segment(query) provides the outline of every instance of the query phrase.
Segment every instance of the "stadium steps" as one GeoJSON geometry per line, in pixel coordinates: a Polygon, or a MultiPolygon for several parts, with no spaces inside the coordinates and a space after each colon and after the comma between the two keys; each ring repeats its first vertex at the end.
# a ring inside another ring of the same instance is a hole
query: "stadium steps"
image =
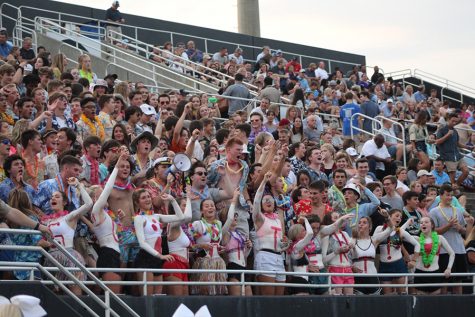
{"type": "Polygon", "coordinates": [[[30,281],[27,286],[23,283],[4,281],[0,284],[0,295],[10,298],[16,295],[27,295],[34,296],[40,299],[40,304],[48,313],[48,317],[75,317],[88,316],[88,314],[81,310],[77,309],[68,303],[63,296],[58,296],[48,287],[47,287],[40,282],[30,281]]]}

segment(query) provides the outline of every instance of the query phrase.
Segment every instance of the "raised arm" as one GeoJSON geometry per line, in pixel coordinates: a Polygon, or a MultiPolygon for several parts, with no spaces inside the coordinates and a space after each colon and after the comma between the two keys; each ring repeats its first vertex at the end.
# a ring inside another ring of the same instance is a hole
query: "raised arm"
{"type": "Polygon", "coordinates": [[[301,219],[303,219],[305,227],[306,233],[304,238],[297,242],[294,246],[294,251],[299,252],[305,248],[310,242],[312,240],[313,234],[313,230],[311,226],[306,217],[300,217],[299,221],[299,223],[301,219]]]}
{"type": "Polygon", "coordinates": [[[372,234],[372,239],[373,243],[378,244],[382,242],[387,239],[390,235],[394,228],[393,226],[388,226],[382,231],[374,232],[373,236],[372,234]]]}
{"type": "Polygon", "coordinates": [[[252,213],[253,219],[254,223],[255,222],[256,226],[260,227],[262,220],[263,222],[263,217],[261,209],[261,204],[264,191],[266,183],[268,182],[272,175],[272,173],[271,172],[267,172],[264,177],[255,195],[252,213]]]}
{"type": "Polygon", "coordinates": [[[83,201],[83,205],[76,210],[75,210],[67,215],[65,219],[69,222],[77,222],[79,218],[87,213],[93,205],[93,201],[89,195],[88,194],[83,184],[79,182],[77,178],[69,178],[68,180],[68,184],[69,186],[73,186],[79,188],[82,201],[83,201]]]}
{"type": "Polygon", "coordinates": [[[180,136],[182,128],[183,128],[185,119],[187,115],[191,112],[191,103],[187,103],[189,104],[186,104],[183,112],[181,116],[177,122],[174,129],[173,136],[173,140],[178,140],[180,136]]]}
{"type": "Polygon", "coordinates": [[[233,199],[230,205],[226,221],[222,228],[223,235],[227,234],[231,225],[234,220],[235,211],[237,202],[238,202],[240,194],[240,191],[238,187],[234,192],[233,197],[233,199]]]}
{"type": "Polygon", "coordinates": [[[340,226],[346,220],[354,218],[354,214],[347,214],[338,218],[333,224],[326,226],[324,226],[321,228],[319,233],[321,237],[327,236],[333,234],[340,226]]]}
{"type": "Polygon", "coordinates": [[[163,201],[171,201],[172,206],[175,212],[175,215],[168,215],[160,214],[159,218],[161,223],[181,222],[185,217],[180,207],[176,201],[171,195],[165,193],[161,195],[163,201]]]}
{"type": "Polygon", "coordinates": [[[126,160],[126,155],[120,155],[119,159],[104,188],[101,194],[95,203],[92,210],[92,218],[95,223],[101,223],[101,216],[104,211],[104,207],[106,206],[108,199],[112,191],[118,172],[118,168],[119,164],[122,160],[126,160]]]}

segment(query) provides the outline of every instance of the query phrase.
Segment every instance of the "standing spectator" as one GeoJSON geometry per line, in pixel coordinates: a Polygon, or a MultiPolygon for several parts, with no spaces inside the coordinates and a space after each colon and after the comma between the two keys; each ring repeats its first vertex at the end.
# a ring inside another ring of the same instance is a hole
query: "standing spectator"
{"type": "Polygon", "coordinates": [[[251,132],[248,139],[250,144],[254,144],[254,141],[258,134],[262,132],[267,132],[267,128],[264,125],[264,117],[259,113],[256,112],[251,114],[250,118],[251,128],[251,132]]]}
{"type": "Polygon", "coordinates": [[[114,41],[121,42],[123,38],[121,37],[122,31],[120,24],[125,23],[125,19],[122,16],[121,12],[118,10],[119,6],[119,1],[114,1],[109,9],[106,10],[105,20],[112,22],[107,24],[107,37],[111,39],[112,44],[117,43],[114,41]]]}
{"type": "Polygon", "coordinates": [[[233,54],[229,55],[229,59],[230,61],[233,60],[235,61],[237,65],[242,65],[244,61],[244,59],[242,55],[243,51],[241,48],[237,47],[234,52],[233,54]]]}
{"type": "MultiPolygon", "coordinates": [[[[350,138],[352,134],[351,131],[351,122],[354,127],[358,127],[358,119],[356,116],[352,119],[353,115],[362,111],[359,105],[354,103],[353,100],[354,97],[352,92],[347,92],[345,95],[346,100],[346,104],[341,107],[340,112],[340,118],[342,119],[343,131],[343,136],[346,138],[350,138]]],[[[353,129],[353,135],[358,135],[360,131],[353,129]]]]}
{"type": "MultiPolygon", "coordinates": [[[[430,218],[434,221],[435,227],[435,231],[443,236],[455,253],[455,258],[454,265],[452,269],[452,273],[466,273],[468,270],[468,266],[466,256],[466,252],[462,235],[464,235],[472,230],[473,224],[473,217],[469,217],[467,223],[464,217],[464,212],[461,208],[457,208],[452,205],[453,188],[449,185],[442,185],[440,189],[440,204],[436,207],[430,210],[430,218]]],[[[439,258],[439,265],[441,272],[445,271],[448,267],[449,257],[447,250],[441,250],[439,258]]],[[[462,286],[454,286],[452,289],[452,294],[462,294],[462,286]]],[[[452,279],[452,281],[460,282],[463,277],[456,277],[452,279]]],[[[446,288],[443,288],[442,293],[446,293],[446,288]]]]}
{"type": "Polygon", "coordinates": [[[437,146],[440,157],[445,162],[452,185],[459,187],[467,177],[469,172],[466,163],[464,162],[463,157],[459,150],[459,147],[464,148],[471,148],[460,143],[458,133],[454,128],[459,120],[458,114],[454,113],[450,113],[448,116],[447,124],[437,130],[435,143],[437,146]],[[455,172],[460,169],[462,173],[456,181],[455,176],[455,172]]]}
{"type": "MultiPolygon", "coordinates": [[[[239,73],[235,75],[235,83],[229,87],[224,91],[223,96],[238,97],[238,98],[251,99],[252,95],[250,94],[249,90],[242,82],[244,78],[242,74],[239,73]]],[[[246,100],[234,99],[231,98],[226,100],[225,104],[227,104],[228,112],[229,116],[237,111],[245,108],[249,101],[250,100],[246,100]]],[[[224,111],[225,106],[219,108],[221,109],[219,110],[224,111]]],[[[223,100],[224,98],[220,96],[219,100],[223,100]]]]}
{"type": "Polygon", "coordinates": [[[383,182],[384,192],[385,190],[386,195],[381,198],[381,201],[391,206],[391,209],[396,209],[403,210],[404,205],[403,201],[401,197],[396,191],[397,179],[396,177],[392,175],[387,175],[389,176],[384,177],[383,182]]]}
{"type": "Polygon", "coordinates": [[[23,181],[23,178],[25,163],[24,159],[18,155],[15,154],[8,157],[4,161],[3,168],[8,177],[0,184],[0,198],[4,201],[8,201],[9,194],[12,190],[16,188],[25,191],[31,201],[36,193],[33,187],[23,181]]]}
{"type": "Polygon", "coordinates": [[[226,47],[222,47],[221,49],[212,56],[212,60],[219,63],[219,64],[224,65],[228,63],[228,52],[226,47]]]}
{"type": "Polygon", "coordinates": [[[372,76],[371,77],[371,82],[374,84],[376,84],[382,80],[384,80],[384,76],[383,74],[379,72],[379,68],[378,66],[374,66],[374,72],[372,76]]]}
{"type": "Polygon", "coordinates": [[[414,122],[409,129],[409,138],[412,144],[412,148],[414,152],[417,156],[420,162],[420,167],[424,169],[429,169],[430,165],[427,148],[426,142],[429,143],[429,135],[427,127],[428,116],[426,111],[419,111],[416,115],[414,122]]]}
{"type": "Polygon", "coordinates": [[[35,130],[30,129],[25,131],[21,135],[21,144],[23,149],[22,154],[22,158],[24,159],[26,172],[24,176],[24,180],[28,183],[32,185],[37,191],[38,188],[38,184],[44,180],[45,168],[44,161],[39,159],[39,153],[41,152],[43,143],[42,142],[40,133],[35,130]]]}
{"type": "Polygon", "coordinates": [[[9,55],[12,48],[13,48],[13,44],[9,41],[8,40],[8,34],[6,29],[0,29],[0,57],[4,59],[9,55]]]}
{"type": "Polygon", "coordinates": [[[23,40],[22,46],[20,49],[20,55],[23,60],[29,63],[33,62],[33,61],[35,58],[35,52],[33,48],[32,47],[32,39],[29,37],[25,37],[23,40]]]}
{"type": "Polygon", "coordinates": [[[82,139],[80,140],[85,140],[88,136],[93,135],[98,136],[102,142],[105,138],[105,134],[104,127],[100,120],[95,114],[96,105],[95,104],[95,99],[91,97],[88,97],[81,100],[81,106],[83,113],[80,120],[77,122],[77,126],[78,136],[82,139]]]}
{"type": "MultiPolygon", "coordinates": [[[[97,76],[92,70],[92,65],[90,56],[86,54],[83,54],[78,57],[79,71],[79,75],[81,78],[85,78],[88,80],[89,84],[93,84],[97,80],[97,76]]],[[[39,71],[40,77],[41,80],[41,74],[39,71]]]]}
{"type": "Polygon", "coordinates": [[[84,154],[81,158],[82,162],[82,172],[79,178],[81,181],[85,181],[89,186],[94,185],[100,185],[100,178],[99,161],[101,150],[101,140],[97,136],[91,135],[84,140],[83,145],[84,150],[84,154]]]}
{"type": "MultiPolygon", "coordinates": [[[[364,91],[360,94],[360,98],[362,102],[361,107],[361,114],[365,115],[372,118],[376,117],[380,112],[378,105],[370,99],[370,94],[366,91],[364,91]]],[[[372,120],[366,119],[368,118],[363,118],[363,123],[362,128],[366,131],[372,133],[372,120]]]]}
{"type": "Polygon", "coordinates": [[[325,80],[329,78],[329,74],[328,73],[325,69],[325,63],[322,61],[320,61],[318,67],[315,71],[315,77],[319,79],[321,82],[324,78],[325,80]]]}
{"type": "Polygon", "coordinates": [[[115,110],[115,104],[113,96],[108,94],[106,94],[99,97],[98,103],[101,110],[99,113],[98,117],[104,128],[105,136],[105,140],[108,140],[112,138],[113,127],[116,125],[116,121],[112,117],[115,110]]]}

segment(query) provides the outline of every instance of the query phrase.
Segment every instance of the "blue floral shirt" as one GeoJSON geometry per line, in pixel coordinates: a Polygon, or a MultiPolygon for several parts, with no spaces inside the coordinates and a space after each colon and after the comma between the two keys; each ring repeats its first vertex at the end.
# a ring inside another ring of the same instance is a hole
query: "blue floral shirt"
{"type": "MultiPolygon", "coordinates": [[[[70,116],[65,113],[65,115],[64,113],[66,126],[74,130],[75,131],[77,130],[76,125],[73,120],[71,116],[70,116]]],[[[57,118],[54,114],[52,117],[52,127],[54,130],[58,130],[65,126],[60,125],[58,122],[57,118]]],[[[46,129],[46,120],[43,120],[38,127],[38,130],[42,135],[46,129]]]]}
{"type": "MultiPolygon", "coordinates": [[[[12,243],[16,245],[29,246],[37,246],[38,242],[42,239],[42,235],[17,234],[12,234],[11,237],[12,243]]],[[[36,251],[14,251],[14,262],[39,262],[42,256],[40,252],[36,251]]],[[[14,271],[15,277],[20,280],[26,280],[30,278],[30,271],[26,270],[27,271],[14,271]]],[[[34,215],[29,215],[30,218],[37,222],[38,218],[34,215]]],[[[18,229],[31,229],[26,227],[21,227],[18,229]]]]}
{"type": "MultiPolygon", "coordinates": [[[[9,194],[16,186],[11,179],[12,178],[7,178],[1,183],[0,184],[0,199],[1,199],[7,203],[8,199],[9,194]]],[[[30,200],[31,201],[33,201],[33,199],[36,195],[36,193],[34,189],[31,185],[24,183],[22,184],[24,185],[22,189],[27,193],[30,200]]]]}

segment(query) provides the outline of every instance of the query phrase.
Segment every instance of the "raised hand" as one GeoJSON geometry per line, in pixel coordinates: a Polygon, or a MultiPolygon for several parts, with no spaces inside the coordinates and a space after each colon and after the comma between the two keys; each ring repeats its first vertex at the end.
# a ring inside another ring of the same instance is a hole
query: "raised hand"
{"type": "Polygon", "coordinates": [[[77,187],[79,185],[79,181],[78,179],[74,177],[71,177],[67,179],[67,182],[69,186],[72,186],[77,187]]]}

